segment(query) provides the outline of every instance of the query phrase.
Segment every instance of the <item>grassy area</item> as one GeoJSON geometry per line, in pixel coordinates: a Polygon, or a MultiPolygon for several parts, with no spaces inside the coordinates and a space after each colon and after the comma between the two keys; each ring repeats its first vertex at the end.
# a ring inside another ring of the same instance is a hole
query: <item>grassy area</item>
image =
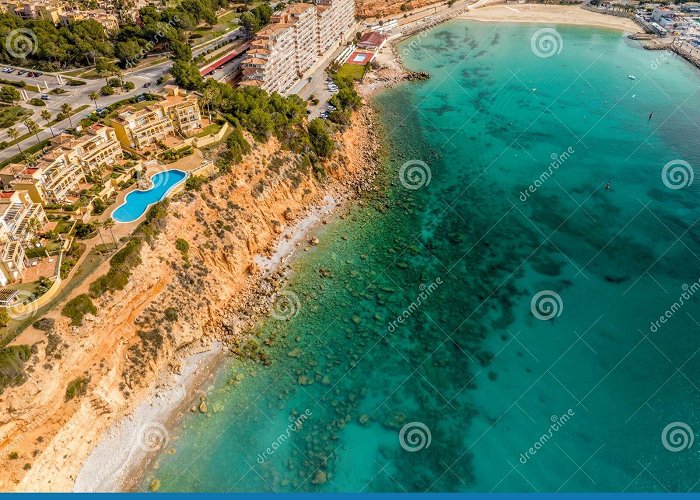
{"type": "Polygon", "coordinates": [[[339,69],[338,74],[339,77],[349,77],[355,80],[360,80],[365,74],[367,70],[367,66],[363,65],[351,64],[346,63],[339,69]]]}
{"type": "Polygon", "coordinates": [[[32,111],[26,109],[20,106],[10,106],[6,107],[0,107],[0,128],[7,128],[11,127],[26,117],[32,115],[32,111]]]}
{"type": "Polygon", "coordinates": [[[217,123],[211,123],[211,124],[207,126],[198,133],[195,136],[199,138],[218,133],[221,129],[222,127],[223,126],[217,123]]]}

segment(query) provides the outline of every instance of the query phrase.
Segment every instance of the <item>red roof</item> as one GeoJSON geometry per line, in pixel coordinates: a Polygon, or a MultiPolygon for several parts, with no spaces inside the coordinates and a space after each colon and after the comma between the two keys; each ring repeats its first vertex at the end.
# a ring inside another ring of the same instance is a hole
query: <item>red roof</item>
{"type": "Polygon", "coordinates": [[[374,31],[370,31],[362,35],[358,43],[358,46],[367,46],[378,47],[385,41],[387,37],[378,32],[374,31]]]}
{"type": "Polygon", "coordinates": [[[9,191],[4,191],[0,192],[0,198],[11,198],[15,191],[13,190],[9,191]]]}
{"type": "Polygon", "coordinates": [[[237,57],[251,46],[251,42],[247,42],[220,59],[215,62],[199,72],[201,76],[205,76],[209,74],[213,71],[219,68],[228,62],[237,57]]]}

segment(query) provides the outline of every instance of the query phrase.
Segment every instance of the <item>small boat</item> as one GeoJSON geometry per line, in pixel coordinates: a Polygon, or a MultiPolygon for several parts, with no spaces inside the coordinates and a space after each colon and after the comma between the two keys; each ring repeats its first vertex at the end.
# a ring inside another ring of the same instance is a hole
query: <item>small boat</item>
{"type": "Polygon", "coordinates": [[[628,78],[632,80],[635,80],[636,78],[635,76],[630,74],[629,76],[628,74],[628,78]]]}

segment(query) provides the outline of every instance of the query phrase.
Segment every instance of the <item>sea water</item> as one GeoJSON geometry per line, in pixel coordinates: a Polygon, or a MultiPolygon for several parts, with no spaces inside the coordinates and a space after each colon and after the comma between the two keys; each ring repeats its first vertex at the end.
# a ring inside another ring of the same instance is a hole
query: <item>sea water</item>
{"type": "Polygon", "coordinates": [[[669,52],[645,51],[617,31],[577,27],[451,21],[405,42],[398,49],[408,68],[430,72],[430,80],[402,84],[375,97],[388,150],[376,193],[367,194],[340,219],[319,230],[320,244],[298,258],[273,314],[251,335],[251,359],[228,362],[206,395],[207,414],[189,413],[173,431],[141,487],[177,491],[699,491],[700,460],[700,260],[700,179],[690,182],[700,165],[700,72],[669,52]]]}

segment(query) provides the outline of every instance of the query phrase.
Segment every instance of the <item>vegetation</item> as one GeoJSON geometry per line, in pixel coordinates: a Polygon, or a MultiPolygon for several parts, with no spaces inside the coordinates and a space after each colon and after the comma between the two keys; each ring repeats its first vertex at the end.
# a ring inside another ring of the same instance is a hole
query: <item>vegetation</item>
{"type": "Polygon", "coordinates": [[[70,382],[66,388],[65,399],[67,401],[84,396],[86,394],[90,379],[87,377],[83,376],[75,379],[70,382]]]}
{"type": "Polygon", "coordinates": [[[24,365],[29,359],[31,354],[30,347],[26,345],[7,347],[0,349],[0,395],[5,388],[23,383],[26,377],[24,370],[24,365]]]}
{"type": "Polygon", "coordinates": [[[185,185],[185,189],[191,191],[196,191],[200,189],[203,184],[207,182],[207,178],[203,176],[194,175],[190,175],[186,180],[185,185]]]}
{"type": "Polygon", "coordinates": [[[37,98],[33,98],[28,101],[28,102],[30,105],[38,107],[44,107],[47,105],[46,104],[43,99],[37,98]]]}
{"type": "Polygon", "coordinates": [[[0,88],[0,101],[7,103],[12,103],[16,101],[20,100],[20,94],[18,90],[10,85],[5,85],[0,88]]]}
{"type": "Polygon", "coordinates": [[[0,107],[0,128],[7,128],[11,127],[24,119],[32,114],[31,111],[28,110],[19,106],[12,106],[8,107],[0,107]]]}
{"type": "Polygon", "coordinates": [[[186,240],[179,238],[175,241],[175,245],[176,249],[180,252],[183,258],[183,260],[188,261],[189,259],[189,244],[186,240]]]}
{"type": "Polygon", "coordinates": [[[240,22],[241,28],[247,37],[250,38],[269,22],[273,12],[272,8],[267,4],[262,4],[247,12],[243,13],[240,17],[240,22]]]}
{"type": "Polygon", "coordinates": [[[89,287],[90,297],[98,298],[106,293],[124,289],[128,282],[132,270],[141,263],[140,254],[144,241],[151,241],[162,228],[164,218],[167,214],[168,201],[164,200],[152,207],[147,213],[144,222],[139,225],[125,246],[112,256],[110,260],[110,268],[108,272],[91,283],[89,287]]]}
{"type": "MultiPolygon", "coordinates": [[[[114,49],[103,26],[94,20],[86,20],[70,22],[65,26],[57,26],[50,22],[41,20],[25,20],[17,16],[6,14],[0,14],[0,33],[6,34],[14,30],[30,30],[33,36],[27,37],[26,44],[22,51],[28,61],[47,70],[58,69],[78,63],[84,65],[94,64],[96,54],[111,57],[114,49]]],[[[5,43],[0,46],[0,61],[4,63],[10,63],[18,61],[9,51],[12,47],[12,43],[5,43]]]]}
{"type": "Polygon", "coordinates": [[[311,121],[308,128],[309,138],[314,151],[319,157],[324,158],[329,157],[334,149],[335,145],[331,138],[325,123],[322,119],[316,118],[311,121]]]}
{"type": "Polygon", "coordinates": [[[83,317],[87,314],[95,315],[97,313],[97,309],[90,298],[87,294],[81,294],[69,301],[64,307],[61,312],[63,316],[65,316],[71,319],[71,324],[77,326],[82,324],[83,317]]]}

